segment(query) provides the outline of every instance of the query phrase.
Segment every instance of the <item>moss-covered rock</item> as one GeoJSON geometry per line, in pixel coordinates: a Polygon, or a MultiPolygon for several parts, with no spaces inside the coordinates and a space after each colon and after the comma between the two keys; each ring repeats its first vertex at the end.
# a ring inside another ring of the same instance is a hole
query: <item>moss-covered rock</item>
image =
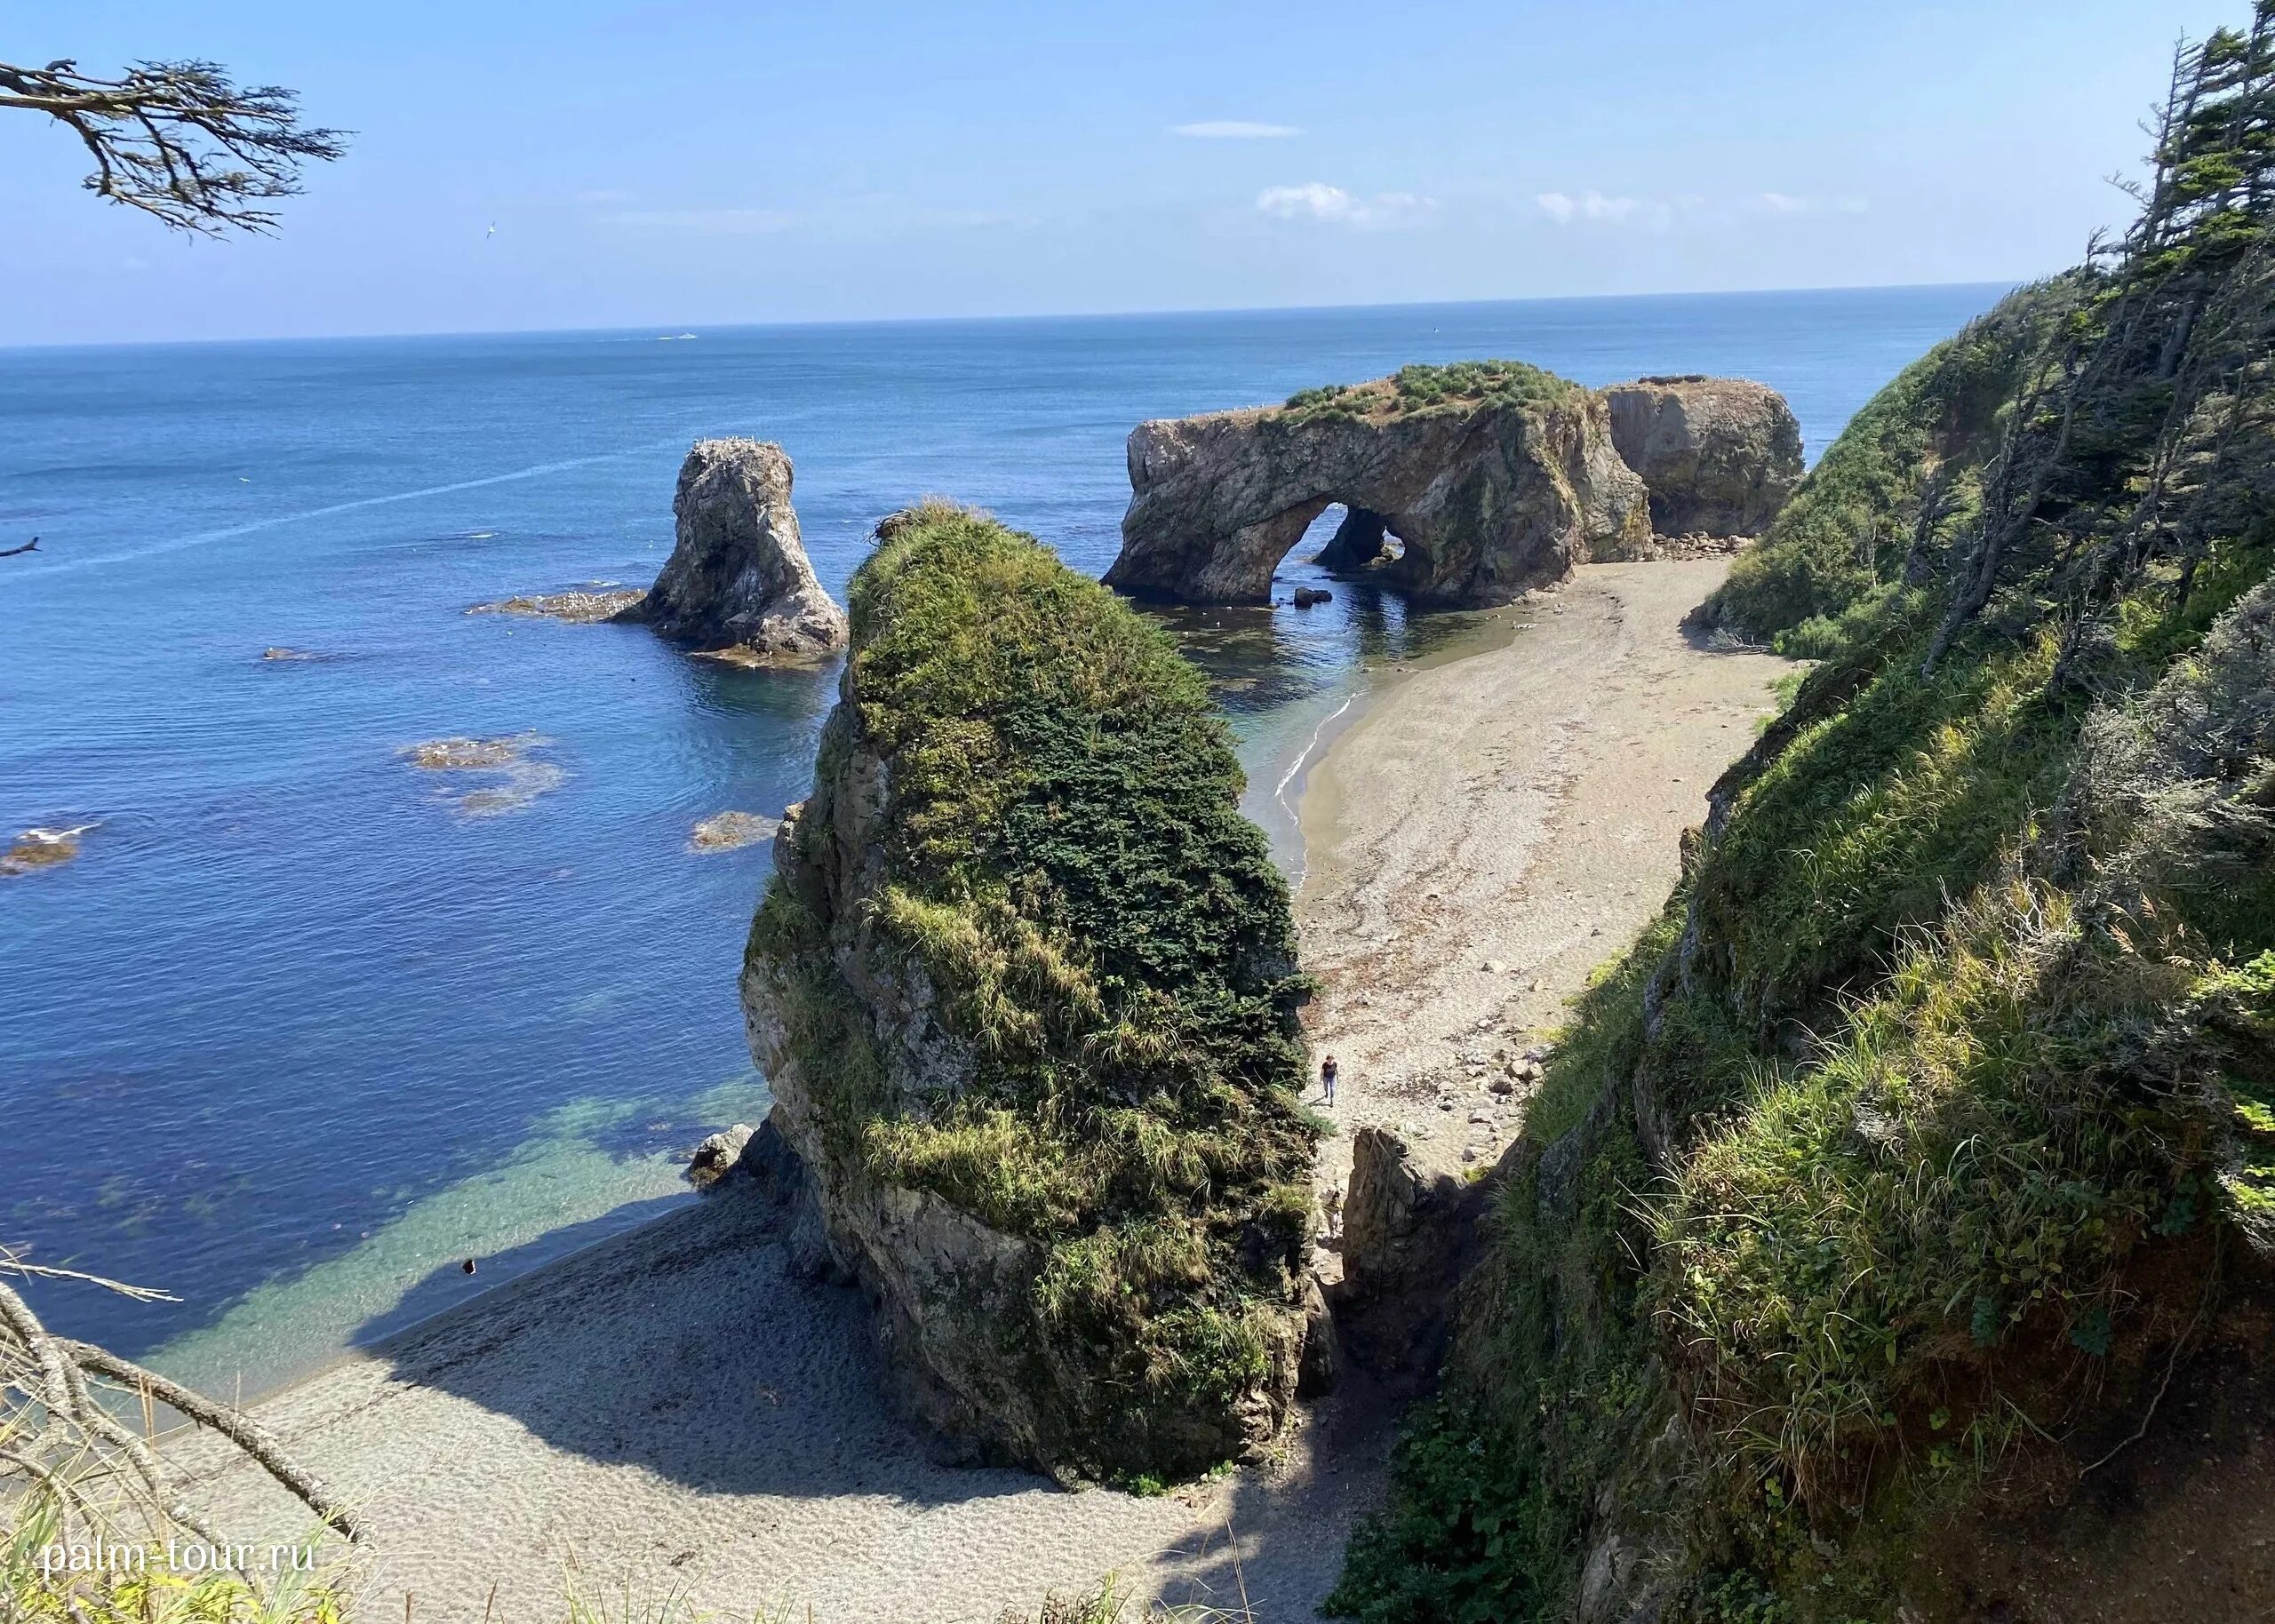
{"type": "Polygon", "coordinates": [[[1242,776],[1201,680],[1160,633],[1034,540],[969,511],[933,503],[888,521],[850,590],[852,649],[808,800],[777,838],[777,875],[753,925],[742,986],[754,1054],[773,1084],[784,1134],[804,1160],[831,1250],[874,1294],[891,1365],[916,1412],[979,1452],[1077,1478],[1185,1476],[1269,1442],[1288,1413],[1302,1343],[1313,1131],[1297,1104],[1304,1068],[1296,1014],[1308,990],[1297,965],[1288,895],[1259,832],[1237,811],[1242,776]]]}

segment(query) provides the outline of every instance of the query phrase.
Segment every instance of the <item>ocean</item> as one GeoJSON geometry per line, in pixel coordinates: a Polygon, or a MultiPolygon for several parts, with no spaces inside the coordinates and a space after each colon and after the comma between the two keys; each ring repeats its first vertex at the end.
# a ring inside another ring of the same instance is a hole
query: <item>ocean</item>
{"type": "MultiPolygon", "coordinates": [[[[0,1246],[172,1293],[179,1302],[142,1305],[87,1286],[44,1285],[33,1295],[57,1330],[104,1341],[223,1395],[259,1393],[525,1269],[688,1199],[677,1171],[696,1140],[766,1105],[744,1045],[734,980],[767,849],[691,850],[692,824],[730,808],[772,816],[803,795],[835,674],[746,673],[687,657],[640,630],[467,612],[507,594],[650,580],[669,551],[675,472],[691,439],[739,434],[779,441],[792,456],[806,546],[839,598],[881,515],[933,492],[986,507],[1095,575],[1113,558],[1128,493],[1122,442],[1139,419],[1249,404],[1422,361],[1513,356],[1596,386],[1655,371],[1746,375],[1787,394],[1813,459],[1874,389],[2005,291],[1969,286],[1250,313],[0,351],[0,549],[40,537],[37,552],[0,561],[0,847],[23,828],[85,829],[76,860],[0,880],[0,1246]],[[410,747],[458,736],[516,739],[511,767],[487,776],[421,768],[410,747]]],[[[1461,617],[1407,614],[1393,594],[1339,582],[1327,608],[1184,611],[1164,617],[1211,677],[1239,735],[1255,814],[1290,874],[1301,871],[1289,775],[1376,663],[1424,650],[1461,617]]]]}

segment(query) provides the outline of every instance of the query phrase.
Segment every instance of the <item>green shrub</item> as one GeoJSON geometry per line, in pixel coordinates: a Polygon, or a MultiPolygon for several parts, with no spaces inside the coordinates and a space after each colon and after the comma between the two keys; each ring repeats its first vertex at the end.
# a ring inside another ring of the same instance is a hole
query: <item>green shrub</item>
{"type": "Polygon", "coordinates": [[[1738,555],[1726,581],[1700,611],[1703,623],[1728,626],[1794,657],[1825,658],[1847,645],[1858,610],[1869,621],[1875,594],[1899,587],[1916,553],[1922,569],[1939,570],[1948,549],[1979,513],[1982,469],[1998,450],[2001,414],[2048,330],[2065,316],[2077,296],[2075,278],[2064,277],[2024,289],[1906,368],[1851,419],[1756,545],[1738,555]]]}
{"type": "Polygon", "coordinates": [[[1445,365],[1409,364],[1390,378],[1353,385],[1331,385],[1297,392],[1285,402],[1284,419],[1299,424],[1390,418],[1404,413],[1438,410],[1462,410],[1543,406],[1562,402],[1580,394],[1579,386],[1540,368],[1519,362],[1494,360],[1456,362],[1445,365]]]}

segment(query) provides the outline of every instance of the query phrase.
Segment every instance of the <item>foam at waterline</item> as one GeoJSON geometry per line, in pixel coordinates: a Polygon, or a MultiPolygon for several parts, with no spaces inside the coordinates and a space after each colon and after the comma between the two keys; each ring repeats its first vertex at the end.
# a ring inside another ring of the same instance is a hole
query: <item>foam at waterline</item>
{"type": "Polygon", "coordinates": [[[1316,764],[1337,723],[1351,712],[1366,693],[1362,673],[1353,670],[1341,681],[1301,701],[1278,707],[1268,715],[1233,718],[1236,750],[1249,780],[1241,800],[1242,811],[1265,832],[1273,859],[1293,890],[1301,887],[1307,864],[1297,804],[1304,776],[1316,764]]]}

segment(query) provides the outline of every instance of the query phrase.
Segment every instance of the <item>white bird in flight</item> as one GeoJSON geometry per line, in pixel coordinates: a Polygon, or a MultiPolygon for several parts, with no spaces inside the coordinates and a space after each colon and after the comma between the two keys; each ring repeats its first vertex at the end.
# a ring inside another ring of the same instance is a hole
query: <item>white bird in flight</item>
{"type": "Polygon", "coordinates": [[[497,228],[494,222],[490,224],[484,238],[494,237],[497,228]]]}

